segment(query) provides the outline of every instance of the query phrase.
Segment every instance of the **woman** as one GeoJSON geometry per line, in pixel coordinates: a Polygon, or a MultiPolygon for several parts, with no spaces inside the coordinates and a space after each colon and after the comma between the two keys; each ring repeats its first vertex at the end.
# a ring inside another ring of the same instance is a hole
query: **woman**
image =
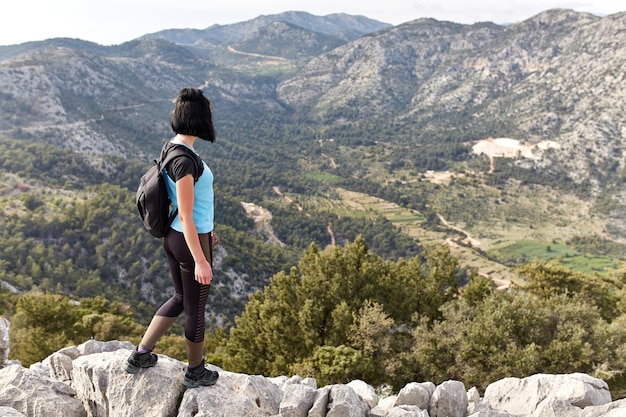
{"type": "Polygon", "coordinates": [[[218,378],[217,372],[206,369],[203,356],[205,322],[204,311],[212,276],[212,248],[219,241],[213,231],[213,176],[211,170],[194,151],[195,138],[215,142],[215,136],[210,103],[201,90],[186,87],[179,92],[171,119],[171,126],[176,136],[165,145],[166,150],[176,146],[185,146],[194,152],[189,155],[176,158],[165,166],[167,190],[174,209],[178,208],[178,214],[162,242],[169,266],[174,287],[174,295],[158,309],[139,345],[127,360],[125,371],[135,374],[140,368],[148,368],[156,365],[157,355],[152,352],[157,342],[169,329],[181,313],[185,315],[184,328],[188,365],[183,384],[188,387],[214,385],[218,378]]]}

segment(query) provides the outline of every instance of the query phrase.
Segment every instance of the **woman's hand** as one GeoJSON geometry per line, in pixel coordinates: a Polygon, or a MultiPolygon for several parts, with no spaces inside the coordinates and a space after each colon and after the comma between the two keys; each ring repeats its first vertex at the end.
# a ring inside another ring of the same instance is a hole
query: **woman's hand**
{"type": "Polygon", "coordinates": [[[218,235],[214,232],[211,233],[212,238],[212,242],[211,243],[212,247],[216,247],[219,243],[219,239],[218,235]]]}
{"type": "Polygon", "coordinates": [[[195,270],[194,272],[196,281],[202,284],[207,285],[211,284],[212,278],[212,268],[209,262],[205,259],[204,261],[196,262],[195,265],[195,270]]]}

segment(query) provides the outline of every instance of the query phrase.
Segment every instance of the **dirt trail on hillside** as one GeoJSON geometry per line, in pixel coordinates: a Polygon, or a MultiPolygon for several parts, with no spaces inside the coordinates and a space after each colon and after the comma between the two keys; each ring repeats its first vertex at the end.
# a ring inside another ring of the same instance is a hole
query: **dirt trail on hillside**
{"type": "Polygon", "coordinates": [[[476,239],[472,238],[470,234],[464,230],[454,226],[450,225],[446,220],[441,214],[437,213],[436,215],[445,226],[451,229],[459,232],[465,236],[466,237],[462,240],[467,240],[467,241],[472,247],[476,247],[480,246],[481,242],[476,239]]]}
{"type": "Polygon", "coordinates": [[[331,246],[334,247],[336,246],[336,241],[334,233],[332,229],[332,226],[330,222],[327,226],[327,231],[329,234],[331,238],[331,246]]]}
{"type": "Polygon", "coordinates": [[[278,186],[274,186],[273,189],[274,192],[278,195],[284,198],[287,202],[296,207],[298,211],[303,211],[303,208],[298,204],[294,202],[294,200],[287,196],[282,194],[282,193],[279,187],[278,186]]]}
{"type": "Polygon", "coordinates": [[[230,46],[227,47],[228,51],[237,54],[267,59],[277,61],[283,62],[287,62],[289,61],[285,58],[277,56],[271,56],[253,53],[250,53],[242,51],[237,50],[230,46]]]}
{"type": "MultiPolygon", "coordinates": [[[[458,239],[448,238],[445,241],[448,246],[452,249],[459,250],[459,251],[463,249],[459,242],[464,242],[469,243],[470,247],[464,250],[472,250],[480,246],[481,242],[479,240],[475,239],[466,231],[457,227],[450,225],[441,214],[437,213],[437,216],[446,227],[459,232],[466,237],[459,241],[458,239]]],[[[478,274],[493,281],[497,289],[505,289],[510,287],[511,281],[504,279],[494,277],[490,274],[485,273],[478,270],[478,274]]]]}

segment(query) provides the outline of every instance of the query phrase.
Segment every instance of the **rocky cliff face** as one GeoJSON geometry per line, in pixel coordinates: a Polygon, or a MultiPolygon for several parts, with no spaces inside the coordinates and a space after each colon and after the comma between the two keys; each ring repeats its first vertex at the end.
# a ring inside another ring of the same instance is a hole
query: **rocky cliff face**
{"type": "Polygon", "coordinates": [[[271,378],[227,372],[213,366],[208,366],[221,373],[217,385],[185,390],[182,381],[185,363],[160,355],[156,367],[142,370],[136,375],[128,374],[121,368],[134,347],[128,342],[99,342],[91,340],[77,347],[65,348],[27,369],[16,363],[3,363],[0,367],[0,415],[12,417],[120,417],[124,416],[169,417],[217,417],[245,416],[250,417],[453,417],[616,417],[626,415],[626,400],[611,401],[607,383],[584,374],[556,375],[540,374],[521,379],[509,378],[489,384],[482,397],[474,387],[467,390],[461,381],[447,381],[437,385],[431,382],[409,383],[397,395],[381,395],[363,381],[353,381],[346,384],[318,387],[314,379],[296,376],[271,378]]]}
{"type": "Polygon", "coordinates": [[[520,23],[507,27],[484,23],[469,26],[423,19],[401,25],[354,41],[313,59],[301,72],[277,85],[279,99],[294,106],[304,104],[312,107],[317,114],[331,118],[347,107],[352,107],[355,121],[374,118],[385,124],[415,125],[416,129],[439,136],[442,129],[448,132],[466,131],[469,137],[487,132],[479,126],[489,124],[491,133],[504,135],[533,144],[550,138],[562,144],[562,151],[535,163],[544,169],[557,161],[580,182],[613,162],[623,167],[626,93],[623,69],[626,65],[626,13],[600,18],[591,15],[564,10],[550,10],[520,23]]]}

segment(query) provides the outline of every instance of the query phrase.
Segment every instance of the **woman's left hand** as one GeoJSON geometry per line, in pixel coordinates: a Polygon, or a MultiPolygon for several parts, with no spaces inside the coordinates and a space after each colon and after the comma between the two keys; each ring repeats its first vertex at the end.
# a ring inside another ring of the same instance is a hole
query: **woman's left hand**
{"type": "Polygon", "coordinates": [[[202,284],[207,285],[211,283],[213,273],[212,268],[209,262],[205,260],[195,263],[195,269],[194,273],[196,281],[202,284]]]}
{"type": "Polygon", "coordinates": [[[214,247],[218,245],[220,240],[219,239],[218,235],[214,232],[211,233],[212,239],[212,243],[211,241],[212,247],[214,247]]]}

